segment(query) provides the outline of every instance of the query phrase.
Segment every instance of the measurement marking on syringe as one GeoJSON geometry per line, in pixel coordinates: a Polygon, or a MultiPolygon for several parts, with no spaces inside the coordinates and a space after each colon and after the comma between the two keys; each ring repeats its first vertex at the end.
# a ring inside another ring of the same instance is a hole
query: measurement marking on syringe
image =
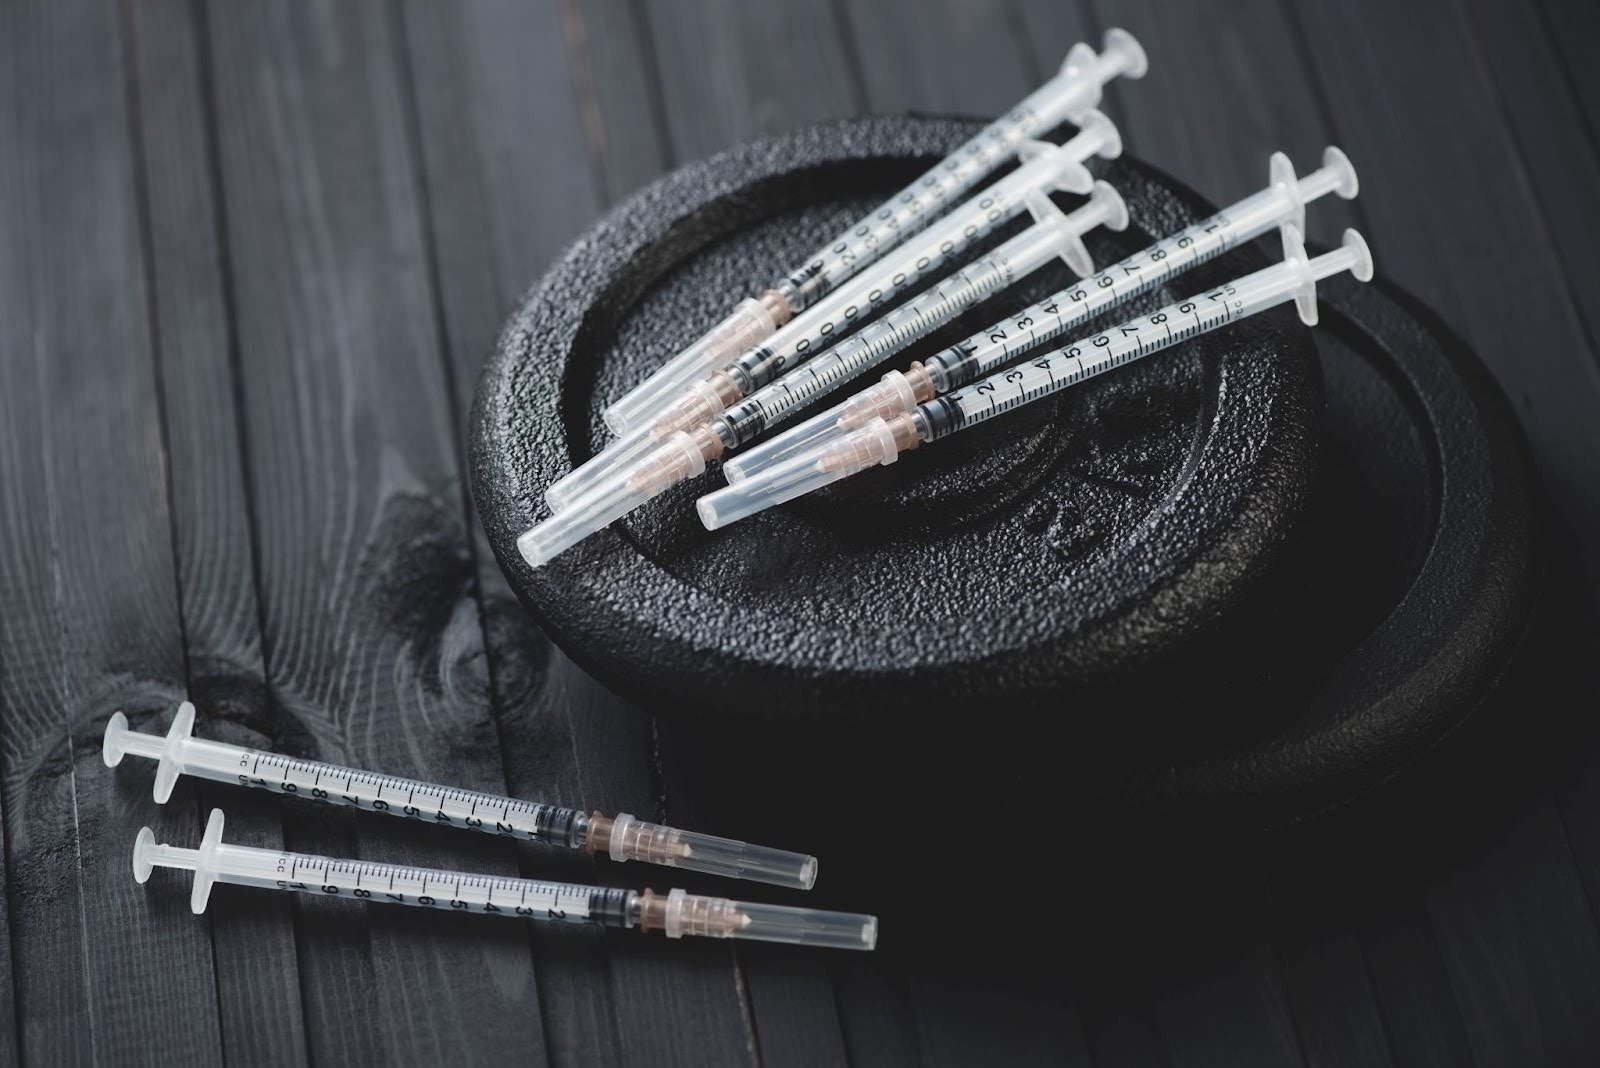
{"type": "MultiPolygon", "coordinates": [[[[125,716],[114,715],[107,724],[104,748],[105,762],[113,767],[128,753],[174,761],[179,773],[269,790],[276,786],[283,796],[297,796],[320,803],[332,802],[413,819],[427,819],[427,806],[436,809],[431,819],[443,825],[551,843],[573,849],[583,849],[590,835],[618,823],[610,816],[493,796],[477,791],[434,785],[221,743],[192,741],[189,736],[194,717],[193,705],[183,703],[165,740],[129,730],[125,716]],[[405,798],[404,808],[381,797],[392,786],[405,798]],[[502,819],[477,815],[479,808],[490,814],[498,803],[502,819]],[[346,793],[339,793],[337,773],[344,772],[346,793]],[[267,776],[269,767],[281,771],[276,785],[267,776]],[[323,772],[330,778],[330,790],[319,787],[323,772]]],[[[739,862],[694,854],[701,837],[690,831],[635,822],[638,832],[651,848],[625,846],[616,859],[659,862],[654,851],[668,843],[674,866],[791,886],[809,887],[816,861],[807,855],[743,844],[739,862]]],[[[158,803],[169,798],[158,776],[154,791],[158,803]]],[[[304,859],[292,859],[286,850],[281,858],[293,865],[295,877],[304,859]]]]}

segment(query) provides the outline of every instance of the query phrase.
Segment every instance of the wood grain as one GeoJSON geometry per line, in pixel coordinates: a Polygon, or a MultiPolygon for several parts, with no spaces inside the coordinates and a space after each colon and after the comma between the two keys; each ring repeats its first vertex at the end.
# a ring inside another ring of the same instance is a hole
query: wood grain
{"type": "Polygon", "coordinates": [[[162,811],[148,802],[148,786],[101,766],[98,731],[111,711],[160,709],[180,689],[184,671],[162,432],[152,359],[118,14],[109,2],[6,7],[0,15],[0,62],[5,93],[0,103],[0,180],[7,223],[0,263],[4,380],[0,387],[8,526],[0,574],[7,601],[3,632],[4,777],[11,964],[21,1059],[56,1062],[121,1059],[131,1050],[163,1048],[178,1060],[214,1059],[220,1046],[208,932],[165,878],[141,888],[129,878],[129,850],[141,823],[179,842],[199,834],[193,795],[186,790],[162,811]]]}
{"type": "MultiPolygon", "coordinates": [[[[1178,176],[1220,206],[1263,189],[1267,180],[1267,156],[1273,151],[1285,151],[1302,174],[1318,166],[1324,146],[1339,140],[1320,101],[1318,83],[1307,70],[1300,42],[1282,4],[1269,0],[1250,0],[1230,7],[1227,20],[1218,20],[1213,4],[1186,4],[1174,8],[1148,0],[1119,3],[1102,0],[1094,5],[1102,21],[1137,26],[1151,65],[1144,80],[1124,84],[1119,91],[1128,150],[1178,176]],[[1170,106],[1175,99],[1186,102],[1182,108],[1170,106]]],[[[1346,226],[1357,225],[1356,205],[1327,195],[1307,210],[1308,236],[1332,242],[1346,226]]],[[[1358,173],[1363,170],[1363,158],[1354,156],[1358,173]]]]}
{"type": "MultiPolygon", "coordinates": [[[[240,386],[251,484],[255,489],[264,657],[272,699],[304,740],[310,756],[431,780],[503,791],[506,779],[483,672],[484,646],[469,536],[463,519],[455,420],[429,282],[422,200],[400,73],[402,44],[393,11],[380,4],[323,7],[218,5],[209,12],[221,170],[236,300],[240,386]]],[[[535,973],[525,927],[303,898],[296,904],[301,985],[312,1059],[443,1057],[486,1042],[504,1054],[538,1058],[544,1050],[535,973]]],[[[288,844],[304,850],[482,871],[515,872],[518,864],[510,844],[390,821],[286,808],[288,844]]]]}
{"type": "MultiPolygon", "coordinates": [[[[184,632],[187,695],[202,709],[201,736],[253,746],[273,743],[260,640],[260,606],[256,596],[256,551],[236,399],[230,286],[208,108],[210,86],[198,7],[183,0],[157,0],[125,8],[136,149],[144,179],[136,183],[141,196],[155,356],[173,504],[173,543],[184,632]]],[[[208,909],[225,1059],[295,1063],[307,1057],[291,902],[286,896],[214,894],[208,909]]],[[[205,784],[195,787],[201,824],[212,806],[225,809],[227,839],[282,848],[280,807],[271,798],[205,784]]],[[[148,784],[152,769],[140,762],[120,774],[148,784]]]]}
{"type": "Polygon", "coordinates": [[[1594,5],[1545,0],[1524,11],[1487,3],[1205,4],[816,0],[784,5],[636,0],[323,4],[62,0],[0,6],[0,913],[0,1063],[143,1060],[154,1048],[176,1063],[454,1058],[636,1064],[1467,1064],[1592,1062],[1600,1045],[1600,732],[1572,725],[1600,696],[1595,669],[1600,513],[1600,331],[1588,298],[1600,281],[1600,136],[1594,5]],[[1152,60],[1144,82],[1112,84],[1105,102],[1131,149],[1222,202],[1256,190],[1272,147],[1309,169],[1324,142],[1343,144],[1362,172],[1362,201],[1311,210],[1314,236],[1360,224],[1381,267],[1448,317],[1483,356],[1523,417],[1549,495],[1561,580],[1526,674],[1505,699],[1549,711],[1529,737],[1525,776],[1376,826],[1353,820],[1302,838],[1127,858],[1083,848],[1065,877],[1041,859],[959,854],[960,869],[1071,889],[1060,925],[953,939],[946,915],[889,909],[872,851],[827,856],[818,900],[894,913],[879,953],[859,957],[512,925],[221,888],[203,920],[188,914],[180,875],[130,882],[127,851],[138,825],[190,843],[215,803],[238,841],[638,886],[663,875],[184,782],[164,809],[150,803],[150,765],[100,766],[98,733],[114,708],[157,730],[185,692],[202,705],[201,735],[731,833],[808,843],[804,817],[766,799],[730,795],[695,732],[616,698],[553,648],[513,599],[480,537],[463,485],[461,431],[481,360],[519,295],[592,218],[668,168],[762,134],[865,111],[999,112],[1110,24],[1137,32],[1152,60]]]}
{"type": "Polygon", "coordinates": [[[672,150],[679,159],[698,159],[753,137],[857,113],[863,106],[858,73],[840,37],[836,12],[826,0],[806,0],[783,4],[746,4],[731,0],[710,0],[692,5],[646,4],[661,80],[660,88],[672,150]]]}

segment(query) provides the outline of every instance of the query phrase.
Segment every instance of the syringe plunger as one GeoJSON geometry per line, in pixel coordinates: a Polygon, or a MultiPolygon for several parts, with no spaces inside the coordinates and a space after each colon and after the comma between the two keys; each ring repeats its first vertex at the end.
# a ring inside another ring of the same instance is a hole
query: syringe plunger
{"type": "Polygon", "coordinates": [[[869,915],[752,903],[673,890],[664,895],[577,884],[571,884],[299,854],[223,843],[224,813],[213,808],[198,850],[159,843],[148,826],[138,833],[131,859],[135,882],[146,883],[157,866],[194,872],[190,903],[193,913],[203,914],[215,882],[330,896],[349,896],[357,900],[650,931],[659,929],[670,938],[689,936],[743,939],[869,951],[876,946],[877,919],[869,915]]]}
{"type": "MultiPolygon", "coordinates": [[[[1302,229],[1305,205],[1329,194],[1354,198],[1359,186],[1356,170],[1342,151],[1331,145],[1323,151],[1320,168],[1300,177],[1284,153],[1271,154],[1268,187],[1126,259],[1141,268],[1137,281],[1129,284],[1119,265],[1111,265],[1089,286],[1072,286],[978,332],[899,378],[897,373],[782,434],[726,459],[722,473],[734,485],[832,438],[864,425],[872,415],[888,420],[1001,365],[1120,302],[1142,293],[1243,241],[1288,223],[1302,229]],[[1025,316],[1030,324],[1025,334],[1016,337],[1010,323],[1025,316]]],[[[1095,211],[1095,198],[1103,200],[1106,228],[1120,230],[1126,212],[1108,188],[1096,187],[1096,196],[1072,215],[1095,211]]],[[[1029,207],[1040,221],[1062,214],[1048,200],[1035,197],[1029,207]]]]}
{"type": "MultiPolygon", "coordinates": [[[[1147,72],[1147,57],[1135,37],[1120,28],[1106,30],[1100,52],[1081,42],[1070,49],[1057,74],[1016,109],[991,124],[938,167],[909,186],[812,255],[789,280],[740,305],[734,312],[605,410],[603,419],[620,436],[651,423],[663,404],[693,383],[724,367],[812,305],[835,286],[887,253],[979,182],[1001,162],[1005,154],[992,149],[1043,135],[1063,120],[1077,121],[1101,99],[1103,85],[1117,77],[1140,78],[1147,72]]],[[[552,500],[553,509],[566,506],[552,500]]]]}
{"type": "Polygon", "coordinates": [[[524,801],[287,756],[191,737],[195,707],[184,701],[165,737],[131,730],[122,712],[111,716],[103,738],[103,760],[114,767],[128,754],[159,761],[153,792],[157,803],[166,803],[178,776],[186,774],[408,818],[424,819],[437,826],[457,827],[586,851],[619,861],[639,861],[720,876],[753,880],[796,889],[811,889],[817,874],[817,859],[809,855],[640,821],[625,813],[614,817],[552,804],[524,801]]]}
{"type": "Polygon", "coordinates": [[[1096,337],[1036,359],[1026,365],[949,393],[936,405],[925,403],[914,412],[886,418],[872,413],[861,427],[814,439],[809,449],[701,498],[696,505],[704,526],[714,529],[877,465],[893,463],[899,452],[984,421],[1192,337],[1230,324],[1286,302],[1293,302],[1307,325],[1317,323],[1316,283],[1346,270],[1360,281],[1370,280],[1374,269],[1370,252],[1358,232],[1346,230],[1341,248],[1309,259],[1297,228],[1286,223],[1281,227],[1284,261],[1235,280],[1211,293],[1170,305],[1149,316],[1141,316],[1096,337]],[[1188,323],[1183,333],[1173,332],[1170,323],[1188,323]]]}

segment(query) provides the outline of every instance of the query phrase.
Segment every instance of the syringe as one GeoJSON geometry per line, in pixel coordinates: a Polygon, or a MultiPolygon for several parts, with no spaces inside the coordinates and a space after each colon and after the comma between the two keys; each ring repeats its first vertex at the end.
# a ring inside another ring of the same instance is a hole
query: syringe
{"type": "Polygon", "coordinates": [[[156,843],[152,830],[145,826],[137,836],[132,858],[134,879],[143,885],[157,866],[193,871],[190,905],[196,915],[203,914],[214,882],[366,901],[557,922],[663,931],[670,939],[691,936],[741,939],[870,951],[876,943],[877,921],[874,916],[743,902],[673,890],[666,894],[415,867],[223,844],[224,813],[212,809],[198,850],[156,843]]]}
{"type": "Polygon", "coordinates": [[[1100,181],[1086,204],[1066,215],[1043,192],[1030,193],[1029,204],[1035,223],[996,249],[842,341],[824,353],[794,369],[698,427],[678,433],[644,456],[633,468],[616,473],[610,487],[599,487],[569,508],[534,526],[518,539],[519,552],[535,567],[677,483],[702,473],[707,462],[750,441],[816,397],[882,361],[989,296],[1021,280],[1059,256],[1081,277],[1094,269],[1081,235],[1100,225],[1117,231],[1127,226],[1127,209],[1113,187],[1100,181]]]}
{"type": "Polygon", "coordinates": [[[1082,162],[1095,154],[1110,158],[1121,153],[1121,140],[1114,124],[1097,111],[1084,114],[1079,133],[1061,145],[1029,141],[1019,148],[1020,167],[979,192],[872,267],[843,284],[775,333],[760,347],[746,352],[728,366],[678,392],[644,422],[546,489],[546,501],[557,514],[610,482],[673,435],[706,423],[727,407],[826,348],[878,310],[935,277],[979,241],[1024,210],[1031,197],[1054,190],[1086,194],[1094,183],[1082,162]]]}
{"type": "Polygon", "coordinates": [[[1054,77],[927,172],[807,258],[802,265],[758,297],[742,302],[730,315],[604,411],[604,420],[619,435],[637,427],[690,385],[721,369],[856,273],[866,268],[975,186],[1027,140],[1040,138],[1066,121],[1074,120],[1101,100],[1103,85],[1118,76],[1142,78],[1148,64],[1138,41],[1121,29],[1110,29],[1104,36],[1100,55],[1083,42],[1073,46],[1054,77]]]}
{"type": "Polygon", "coordinates": [[[1331,192],[1349,200],[1358,194],[1356,169],[1338,148],[1325,148],[1320,169],[1298,179],[1286,154],[1274,153],[1269,160],[1269,186],[1077,283],[998,321],[904,372],[891,371],[880,381],[774,439],[725,460],[723,473],[734,484],[816,446],[822,440],[847,433],[875,418],[888,419],[1010,364],[1023,353],[1067,333],[1106,309],[1150,291],[1193,268],[1282,225],[1291,224],[1303,230],[1305,205],[1331,192]]]}
{"type": "Polygon", "coordinates": [[[181,703],[166,737],[132,731],[121,711],[108,721],[103,740],[103,762],[114,768],[127,753],[159,761],[152,790],[156,803],[165,804],[181,774],[452,827],[583,850],[618,862],[634,860],[716,875],[810,890],[817,874],[816,857],[644,822],[625,813],[614,816],[459,789],[191,737],[196,710],[188,701],[181,703]]]}
{"type": "Polygon", "coordinates": [[[1308,260],[1297,228],[1283,226],[1284,261],[1207,292],[1165,307],[973,383],[888,420],[874,417],[865,425],[698,500],[698,510],[705,527],[714,529],[873,467],[893,463],[901,453],[968,428],[1130,362],[1291,300],[1308,326],[1317,322],[1316,281],[1347,270],[1364,282],[1372,277],[1372,257],[1357,231],[1346,230],[1342,248],[1308,260]]]}

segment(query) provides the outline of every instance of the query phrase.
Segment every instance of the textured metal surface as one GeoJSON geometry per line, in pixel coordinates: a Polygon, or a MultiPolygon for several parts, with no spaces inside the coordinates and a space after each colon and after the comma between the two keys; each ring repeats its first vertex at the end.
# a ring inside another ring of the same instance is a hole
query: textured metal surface
{"type": "MultiPolygon", "coordinates": [[[[603,441],[595,399],[612,396],[711,322],[725,301],[803,254],[969,134],[970,123],[879,118],[825,126],[729,153],[665,178],[590,231],[549,274],[511,323],[482,381],[474,428],[474,487],[492,544],[513,585],[570,654],[618,689],[655,704],[681,704],[766,718],[860,715],[886,725],[1003,699],[1028,709],[1166,665],[1221,623],[1271,566],[1310,495],[1319,397],[1314,348],[1286,309],[1145,361],[803,502],[709,535],[697,524],[691,502],[717,475],[680,487],[536,573],[518,559],[512,541],[538,513],[541,488],[603,441]]],[[[1196,197],[1132,162],[1102,168],[1128,199],[1134,222],[1127,232],[1090,239],[1104,263],[1206,213],[1196,197]]],[[[922,344],[925,353],[1068,281],[1057,266],[922,344]]],[[[1262,263],[1255,251],[1237,251],[1178,280],[1184,295],[1262,263]]],[[[1180,295],[1167,290],[1137,304],[1150,307],[1180,295]]]]}
{"type": "MultiPolygon", "coordinates": [[[[758,733],[804,725],[758,773],[806,788],[821,761],[865,770],[834,790],[841,800],[977,779],[989,795],[1105,820],[1282,822],[1349,800],[1419,759],[1467,718],[1503,672],[1532,615],[1536,565],[1526,450],[1498,395],[1466,348],[1404,295],[1338,280],[1325,285],[1318,346],[1286,308],[1180,347],[809,499],[710,535],[698,527],[691,500],[717,476],[680,488],[538,572],[522,564],[513,540],[540,511],[542,487],[605,440],[595,409],[715,317],[720,298],[796,257],[967,133],[969,124],[887,118],[820,127],[729,153],[666,178],[591,230],[529,295],[483,374],[472,431],[474,491],[491,543],[514,589],[567,651],[610,685],[656,709],[752,724],[758,733]],[[840,759],[836,731],[847,730],[855,760],[840,759]]],[[[1126,160],[1103,168],[1131,203],[1133,227],[1093,248],[1102,263],[1204,214],[1204,204],[1150,169],[1126,160]]],[[[1063,283],[1054,273],[928,340],[926,352],[1063,283]]],[[[1248,248],[1177,280],[1184,295],[1263,262],[1248,248]]]]}

